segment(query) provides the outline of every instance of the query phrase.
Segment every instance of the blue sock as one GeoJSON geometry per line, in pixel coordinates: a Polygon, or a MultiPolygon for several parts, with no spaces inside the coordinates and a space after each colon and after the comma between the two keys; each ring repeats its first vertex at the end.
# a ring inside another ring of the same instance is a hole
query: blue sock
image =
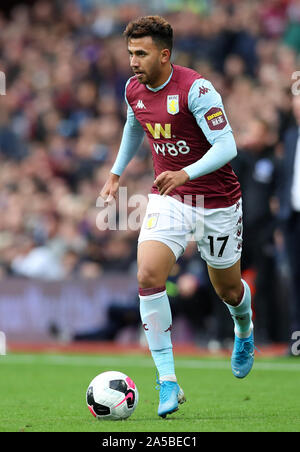
{"type": "Polygon", "coordinates": [[[172,344],[171,339],[172,317],[169,301],[164,285],[163,287],[148,289],[139,289],[140,303],[140,312],[143,326],[149,347],[161,381],[165,380],[172,381],[176,381],[172,344]]]}
{"type": "Polygon", "coordinates": [[[226,303],[229,310],[233,319],[235,327],[235,334],[241,338],[245,338],[249,337],[253,329],[252,317],[251,302],[251,292],[249,286],[243,279],[242,281],[244,288],[244,292],[241,300],[238,306],[232,306],[226,303]]]}

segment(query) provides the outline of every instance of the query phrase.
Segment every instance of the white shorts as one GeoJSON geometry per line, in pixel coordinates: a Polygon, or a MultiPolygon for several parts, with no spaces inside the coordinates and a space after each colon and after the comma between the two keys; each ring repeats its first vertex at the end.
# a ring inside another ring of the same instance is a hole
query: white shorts
{"type": "Polygon", "coordinates": [[[167,245],[173,252],[177,260],[184,252],[189,241],[195,240],[201,256],[206,262],[210,266],[217,269],[224,269],[232,266],[241,258],[243,225],[242,212],[242,200],[227,208],[208,209],[203,207],[193,207],[169,196],[164,197],[156,194],[150,194],[146,212],[141,229],[138,241],[140,243],[144,241],[152,240],[159,241],[167,245]]]}

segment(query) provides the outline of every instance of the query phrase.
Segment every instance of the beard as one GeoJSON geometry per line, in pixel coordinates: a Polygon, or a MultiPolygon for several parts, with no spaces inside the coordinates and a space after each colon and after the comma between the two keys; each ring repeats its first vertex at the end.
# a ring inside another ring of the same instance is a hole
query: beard
{"type": "Polygon", "coordinates": [[[144,73],[135,73],[135,75],[137,79],[140,84],[147,84],[149,83],[147,75],[144,73]]]}
{"type": "Polygon", "coordinates": [[[143,71],[139,72],[134,72],[137,79],[140,84],[148,85],[152,86],[151,85],[155,84],[158,79],[159,79],[160,73],[160,68],[153,68],[151,71],[147,72],[143,71]]]}

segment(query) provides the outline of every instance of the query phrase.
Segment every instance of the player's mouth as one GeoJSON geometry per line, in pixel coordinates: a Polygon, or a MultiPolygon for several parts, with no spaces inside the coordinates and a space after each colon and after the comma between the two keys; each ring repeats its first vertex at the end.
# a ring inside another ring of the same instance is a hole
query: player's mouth
{"type": "Polygon", "coordinates": [[[136,77],[139,79],[141,79],[144,75],[144,73],[139,71],[136,71],[134,72],[136,77]]]}

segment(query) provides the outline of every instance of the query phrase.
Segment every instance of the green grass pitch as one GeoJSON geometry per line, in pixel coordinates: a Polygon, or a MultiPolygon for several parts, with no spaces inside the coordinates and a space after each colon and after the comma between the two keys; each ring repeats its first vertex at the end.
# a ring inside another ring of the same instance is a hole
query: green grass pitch
{"type": "Polygon", "coordinates": [[[258,431],[267,432],[300,431],[300,367],[299,358],[257,358],[252,371],[245,380],[237,380],[231,373],[229,358],[212,358],[176,357],[177,377],[186,394],[187,402],[165,420],[157,417],[158,393],[155,389],[155,372],[151,358],[147,355],[111,356],[48,354],[9,354],[0,358],[0,432],[182,432],[213,432],[234,431],[249,432],[258,431]],[[89,383],[96,375],[107,370],[119,370],[129,375],[135,382],[139,391],[139,403],[133,415],[125,421],[98,421],[90,414],[85,401],[85,393],[89,383]]]}

